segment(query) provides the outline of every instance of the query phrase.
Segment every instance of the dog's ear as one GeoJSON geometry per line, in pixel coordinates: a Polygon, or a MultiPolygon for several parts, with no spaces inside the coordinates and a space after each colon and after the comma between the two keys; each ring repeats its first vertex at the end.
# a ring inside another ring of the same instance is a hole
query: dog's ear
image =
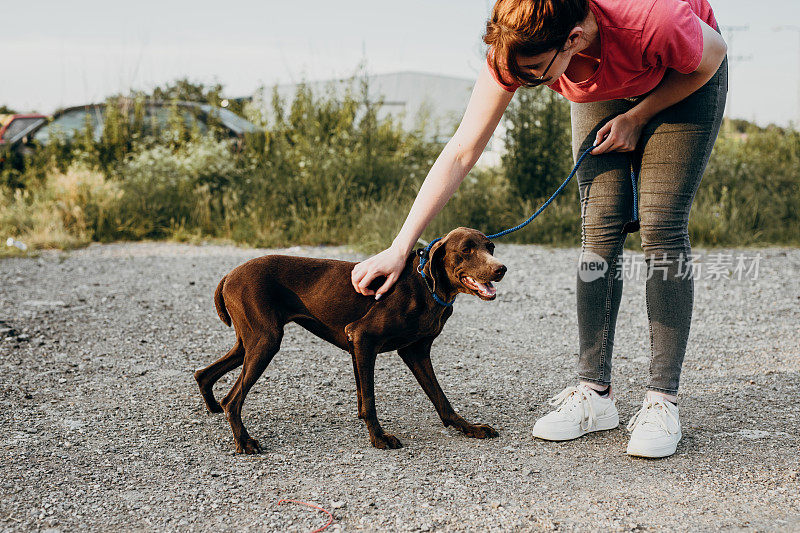
{"type": "Polygon", "coordinates": [[[441,275],[441,270],[444,266],[442,261],[446,247],[446,243],[448,239],[448,235],[435,243],[429,252],[429,258],[423,269],[425,273],[432,281],[432,291],[436,290],[437,275],[441,275]]]}

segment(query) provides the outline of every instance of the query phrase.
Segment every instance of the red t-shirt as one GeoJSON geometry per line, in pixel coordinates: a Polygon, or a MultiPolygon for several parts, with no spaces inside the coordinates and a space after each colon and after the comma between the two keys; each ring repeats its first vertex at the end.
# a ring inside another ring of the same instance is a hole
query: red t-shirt
{"type": "MultiPolygon", "coordinates": [[[[572,81],[564,74],[548,86],[573,102],[592,102],[637,96],[648,92],[659,84],[668,67],[685,74],[695,71],[701,61],[703,46],[702,28],[697,17],[713,28],[719,29],[708,0],[589,0],[589,5],[597,21],[599,32],[601,56],[599,65],[590,78],[578,83],[572,81]]],[[[490,65],[489,69],[497,83],[509,92],[514,92],[520,84],[504,85],[490,65]]]]}

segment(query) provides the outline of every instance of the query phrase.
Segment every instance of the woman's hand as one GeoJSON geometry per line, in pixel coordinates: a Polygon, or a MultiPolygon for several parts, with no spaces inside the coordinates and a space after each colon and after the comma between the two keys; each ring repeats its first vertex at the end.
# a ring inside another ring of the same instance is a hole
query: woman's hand
{"type": "Polygon", "coordinates": [[[389,290],[399,277],[405,266],[407,257],[394,248],[391,247],[383,251],[366,260],[356,264],[352,271],[351,278],[353,286],[358,293],[369,296],[375,294],[376,301],[385,293],[389,290]],[[381,276],[387,276],[386,280],[383,284],[377,291],[369,290],[368,287],[373,280],[381,276]]]}
{"type": "Polygon", "coordinates": [[[641,135],[642,130],[645,124],[633,115],[628,113],[624,113],[617,116],[608,122],[598,131],[594,145],[597,146],[591,152],[592,156],[612,151],[629,152],[635,149],[641,135]]]}

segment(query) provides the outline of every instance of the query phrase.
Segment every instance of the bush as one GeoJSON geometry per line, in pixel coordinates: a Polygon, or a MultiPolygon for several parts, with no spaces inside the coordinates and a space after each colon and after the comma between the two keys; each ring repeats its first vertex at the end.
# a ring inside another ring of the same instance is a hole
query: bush
{"type": "Polygon", "coordinates": [[[690,221],[690,234],[693,241],[708,246],[725,246],[777,244],[800,245],[800,234],[797,230],[800,225],[800,132],[771,127],[764,130],[752,128],[744,134],[721,135],[716,144],[695,200],[690,221]]]}
{"type": "Polygon", "coordinates": [[[188,227],[193,234],[214,236],[220,233],[220,226],[225,217],[224,192],[226,186],[237,174],[236,161],[227,141],[218,141],[211,137],[201,137],[173,149],[163,146],[157,146],[134,154],[117,167],[114,173],[122,194],[115,206],[120,225],[115,228],[109,228],[109,234],[99,236],[100,240],[156,238],[171,237],[179,229],[184,233],[188,227]]]}
{"type": "MultiPolygon", "coordinates": [[[[358,93],[351,91],[337,98],[332,90],[316,95],[303,85],[299,87],[292,103],[287,107],[273,90],[269,113],[255,117],[267,128],[263,146],[248,143],[243,154],[251,166],[242,180],[233,187],[240,202],[239,211],[248,213],[250,231],[255,231],[255,220],[269,221],[270,233],[279,232],[281,242],[304,244],[330,244],[362,241],[365,236],[353,233],[362,226],[365,207],[389,204],[408,205],[408,197],[412,199],[442,146],[426,140],[424,129],[405,133],[398,122],[390,117],[379,120],[376,115],[380,104],[366,99],[368,87],[363,82],[358,93]]],[[[264,241],[239,230],[234,238],[260,244],[264,241]]],[[[398,230],[402,221],[384,219],[382,225],[398,230]]]]}
{"type": "Polygon", "coordinates": [[[84,245],[100,238],[116,225],[116,204],[123,194],[118,184],[106,179],[102,172],[77,164],[62,172],[54,168],[49,170],[40,186],[28,189],[0,188],[0,234],[21,239],[31,248],[70,247],[84,245]]]}

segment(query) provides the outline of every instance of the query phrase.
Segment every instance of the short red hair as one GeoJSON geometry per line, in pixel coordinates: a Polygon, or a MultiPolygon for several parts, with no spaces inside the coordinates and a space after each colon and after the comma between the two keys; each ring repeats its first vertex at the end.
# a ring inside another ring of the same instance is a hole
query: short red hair
{"type": "Polygon", "coordinates": [[[516,83],[525,86],[531,84],[535,76],[519,68],[516,61],[516,55],[532,56],[563,47],[572,29],[586,18],[589,9],[588,0],[497,0],[487,24],[483,40],[488,46],[487,55],[489,63],[501,80],[509,85],[516,83]]]}

